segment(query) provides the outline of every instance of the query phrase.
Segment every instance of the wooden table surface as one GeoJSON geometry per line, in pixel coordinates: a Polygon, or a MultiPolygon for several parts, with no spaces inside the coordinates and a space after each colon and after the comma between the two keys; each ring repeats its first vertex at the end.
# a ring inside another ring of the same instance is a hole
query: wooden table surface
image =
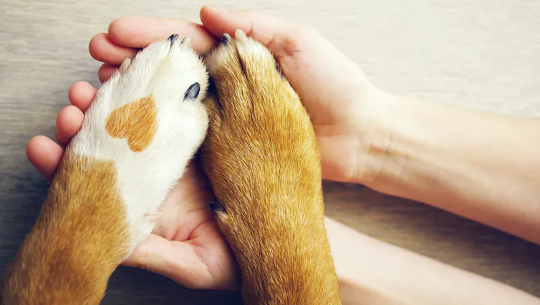
{"type": "MultiPolygon", "coordinates": [[[[25,145],[32,136],[39,134],[53,136],[56,113],[68,104],[67,90],[74,81],[87,80],[98,86],[96,72],[99,66],[88,54],[87,45],[93,35],[107,30],[108,23],[118,16],[131,15],[178,18],[198,21],[198,8],[207,3],[227,9],[251,9],[312,25],[363,68],[372,81],[384,90],[475,109],[513,115],[540,116],[540,2],[536,0],[506,1],[499,0],[379,1],[338,0],[332,2],[311,0],[242,1],[238,0],[144,1],[140,0],[96,1],[65,0],[31,1],[0,0],[0,270],[8,264],[37,216],[41,204],[46,195],[48,184],[28,163],[25,156],[25,145]]],[[[324,183],[327,214],[367,234],[447,263],[503,282],[540,296],[540,247],[425,205],[378,194],[362,186],[333,183],[324,183]]],[[[120,268],[113,276],[104,304],[208,304],[238,304],[239,300],[237,293],[189,291],[162,277],[134,268],[120,268]]]]}

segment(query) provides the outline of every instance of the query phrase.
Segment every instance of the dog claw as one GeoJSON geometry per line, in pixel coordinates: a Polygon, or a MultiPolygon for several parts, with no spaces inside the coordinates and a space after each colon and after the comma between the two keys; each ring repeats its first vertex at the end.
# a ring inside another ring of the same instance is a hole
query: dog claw
{"type": "Polygon", "coordinates": [[[276,63],[275,67],[277,71],[281,77],[284,77],[284,75],[279,65],[277,64],[276,63]]]}
{"type": "Polygon", "coordinates": [[[131,59],[130,58],[126,58],[122,63],[120,67],[119,68],[119,72],[122,74],[127,70],[131,63],[131,59]]]}
{"type": "Polygon", "coordinates": [[[178,34],[172,34],[168,39],[170,42],[171,48],[172,46],[177,39],[178,38],[178,34]]]}
{"type": "Polygon", "coordinates": [[[235,32],[235,38],[238,39],[243,39],[247,38],[247,35],[242,30],[238,29],[235,32]]]}
{"type": "Polygon", "coordinates": [[[224,33],[222,37],[222,42],[224,45],[228,44],[229,40],[231,39],[231,36],[229,34],[225,33],[224,33]]]}
{"type": "Polygon", "coordinates": [[[219,212],[221,212],[225,210],[220,206],[217,204],[213,202],[211,202],[209,206],[210,206],[210,208],[214,213],[219,212]]]}
{"type": "Polygon", "coordinates": [[[184,100],[194,100],[198,97],[200,90],[200,85],[198,82],[191,85],[186,92],[184,96],[184,100]]]}

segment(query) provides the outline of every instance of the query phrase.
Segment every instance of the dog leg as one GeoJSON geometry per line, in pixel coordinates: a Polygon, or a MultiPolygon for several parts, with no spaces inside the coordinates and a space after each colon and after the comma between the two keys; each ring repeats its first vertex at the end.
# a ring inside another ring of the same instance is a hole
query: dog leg
{"type": "Polygon", "coordinates": [[[103,297],[109,277],[115,269],[153,230],[155,215],[169,190],[182,175],[188,162],[204,139],[208,122],[208,115],[202,102],[207,88],[207,74],[204,66],[189,44],[189,39],[181,41],[174,35],[167,40],[155,43],[142,50],[133,61],[126,60],[120,70],[102,85],[86,115],[83,126],[67,148],[37,221],[20,248],[16,258],[4,276],[2,304],[98,304],[103,297]]]}
{"type": "Polygon", "coordinates": [[[211,96],[205,101],[211,118],[207,138],[203,147],[203,167],[210,180],[219,202],[211,206],[240,266],[243,283],[242,290],[245,304],[340,304],[338,286],[323,219],[324,212],[322,191],[320,162],[314,132],[308,116],[297,95],[278,70],[273,57],[265,47],[249,38],[242,31],[237,31],[233,40],[226,34],[221,45],[206,60],[210,74],[215,84],[217,96],[211,96]]]}

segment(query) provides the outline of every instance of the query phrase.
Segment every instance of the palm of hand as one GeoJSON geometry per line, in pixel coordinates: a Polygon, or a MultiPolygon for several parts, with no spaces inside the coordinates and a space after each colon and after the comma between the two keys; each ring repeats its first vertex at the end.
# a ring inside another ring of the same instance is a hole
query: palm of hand
{"type": "Polygon", "coordinates": [[[123,264],[139,267],[160,273],[189,288],[198,289],[233,289],[237,288],[239,281],[238,269],[234,258],[227,244],[218,227],[213,214],[209,207],[209,203],[213,200],[213,194],[205,178],[196,164],[191,164],[187,171],[171,191],[161,207],[154,231],[150,237],[137,248],[134,252],[123,264]]]}

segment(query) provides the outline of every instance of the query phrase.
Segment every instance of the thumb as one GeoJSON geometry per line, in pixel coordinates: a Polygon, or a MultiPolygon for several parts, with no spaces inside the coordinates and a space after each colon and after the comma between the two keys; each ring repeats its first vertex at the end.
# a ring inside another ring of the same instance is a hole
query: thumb
{"type": "Polygon", "coordinates": [[[267,16],[259,13],[247,11],[231,12],[222,11],[210,6],[203,6],[200,13],[201,20],[206,29],[212,33],[215,37],[220,37],[225,33],[233,35],[236,30],[240,29],[248,35],[261,43],[266,47],[278,58],[285,56],[289,56],[301,51],[302,45],[299,40],[317,32],[306,26],[291,24],[279,19],[267,16]]]}

